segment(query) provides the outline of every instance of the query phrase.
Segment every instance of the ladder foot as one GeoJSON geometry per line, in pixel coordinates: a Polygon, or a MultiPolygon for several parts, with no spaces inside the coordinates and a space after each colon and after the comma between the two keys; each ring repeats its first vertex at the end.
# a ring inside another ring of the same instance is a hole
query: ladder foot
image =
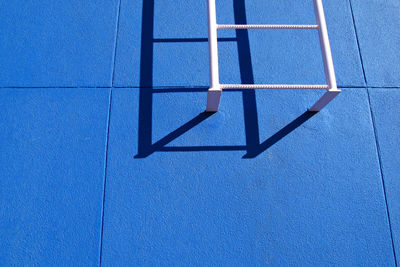
{"type": "Polygon", "coordinates": [[[207,101],[206,112],[217,112],[219,107],[222,90],[221,89],[217,89],[211,88],[208,90],[207,101]]]}
{"type": "Polygon", "coordinates": [[[318,112],[323,108],[338,95],[341,91],[342,90],[335,89],[327,91],[309,110],[311,112],[318,112]]]}

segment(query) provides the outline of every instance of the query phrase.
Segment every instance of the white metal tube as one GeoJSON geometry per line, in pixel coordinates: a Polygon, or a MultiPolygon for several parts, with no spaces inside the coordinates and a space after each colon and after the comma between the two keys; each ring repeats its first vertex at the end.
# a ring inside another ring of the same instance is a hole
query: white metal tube
{"type": "Polygon", "coordinates": [[[211,89],[220,89],[219,83],[219,79],[218,56],[218,51],[217,34],[216,11],[215,0],[208,0],[208,30],[209,28],[208,34],[210,65],[210,83],[211,89]]]}
{"type": "Polygon", "coordinates": [[[303,85],[277,84],[222,84],[219,86],[223,89],[329,89],[327,85],[303,85]]]}
{"type": "Polygon", "coordinates": [[[210,73],[210,87],[208,91],[207,99],[206,112],[217,112],[219,107],[220,99],[222,91],[219,81],[218,51],[217,31],[216,12],[215,0],[208,0],[208,35],[209,51],[210,73]]]}
{"type": "Polygon", "coordinates": [[[336,90],[337,86],[332,56],[331,51],[328,34],[325,16],[323,7],[322,0],[314,0],[314,9],[318,26],[318,29],[320,40],[322,54],[324,66],[325,74],[328,86],[329,86],[329,90],[336,90]]]}
{"type": "Polygon", "coordinates": [[[300,25],[280,24],[221,24],[217,25],[218,30],[219,29],[318,29],[318,25],[300,25]]]}

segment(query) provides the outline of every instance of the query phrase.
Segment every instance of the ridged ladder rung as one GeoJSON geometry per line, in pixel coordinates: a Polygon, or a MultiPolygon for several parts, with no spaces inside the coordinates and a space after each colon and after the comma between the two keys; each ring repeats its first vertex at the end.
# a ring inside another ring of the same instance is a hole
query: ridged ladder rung
{"type": "Polygon", "coordinates": [[[299,85],[279,84],[221,84],[220,87],[222,89],[329,89],[328,85],[299,85]]]}
{"type": "Polygon", "coordinates": [[[219,29],[318,29],[319,25],[300,25],[280,24],[218,24],[217,27],[219,29]]]}

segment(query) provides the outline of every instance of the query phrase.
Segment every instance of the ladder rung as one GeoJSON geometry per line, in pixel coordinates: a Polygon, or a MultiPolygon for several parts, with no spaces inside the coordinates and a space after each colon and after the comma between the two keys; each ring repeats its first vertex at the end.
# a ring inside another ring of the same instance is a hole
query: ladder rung
{"type": "Polygon", "coordinates": [[[329,89],[328,85],[294,85],[274,84],[222,84],[220,85],[221,89],[329,89]]]}
{"type": "Polygon", "coordinates": [[[261,25],[253,24],[218,24],[217,27],[219,29],[318,29],[318,25],[289,25],[269,24],[259,24],[261,25]]]}

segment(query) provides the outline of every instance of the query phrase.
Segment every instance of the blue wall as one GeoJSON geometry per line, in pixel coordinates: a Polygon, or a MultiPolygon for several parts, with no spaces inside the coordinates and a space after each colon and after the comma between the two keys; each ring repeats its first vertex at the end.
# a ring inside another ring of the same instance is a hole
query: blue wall
{"type": "MultiPolygon", "coordinates": [[[[48,1],[19,3],[8,1],[0,4],[2,27],[0,33],[0,66],[0,180],[0,265],[82,265],[127,266],[192,265],[263,266],[299,265],[394,266],[400,262],[400,211],[399,190],[400,126],[398,52],[400,17],[398,1],[348,0],[324,0],[330,39],[338,84],[343,93],[318,114],[306,111],[324,92],[316,90],[234,90],[223,93],[219,113],[204,114],[208,85],[207,1],[129,1],[125,0],[85,1],[74,0],[67,3],[48,1]]],[[[220,76],[223,83],[259,83],[318,84],[325,82],[317,32],[304,30],[220,30],[219,35],[220,76]]],[[[312,1],[219,0],[217,4],[218,23],[252,23],[315,24],[312,1]]]]}

